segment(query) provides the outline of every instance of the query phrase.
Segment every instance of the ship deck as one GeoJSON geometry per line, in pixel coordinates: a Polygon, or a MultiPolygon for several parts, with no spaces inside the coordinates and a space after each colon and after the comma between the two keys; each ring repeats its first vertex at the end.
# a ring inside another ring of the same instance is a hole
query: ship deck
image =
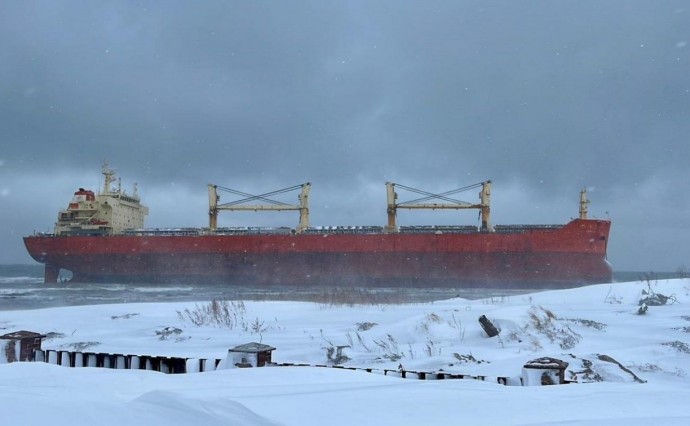
{"type": "MultiPolygon", "coordinates": [[[[150,228],[125,230],[122,235],[129,236],[193,236],[216,235],[294,235],[298,233],[294,228],[284,227],[227,227],[215,229],[183,227],[181,228],[150,228]]],[[[389,234],[383,226],[325,226],[321,227],[313,227],[303,230],[302,235],[366,235],[389,234]]],[[[429,226],[400,226],[398,234],[467,234],[484,233],[474,226],[427,225],[429,226]]],[[[560,230],[564,225],[557,224],[549,225],[539,225],[526,224],[522,225],[495,225],[494,234],[512,234],[538,230],[560,230]]],[[[77,236],[102,235],[84,232],[80,233],[37,233],[38,236],[47,237],[56,236],[63,237],[72,235],[77,236]]]]}
{"type": "MultiPolygon", "coordinates": [[[[225,227],[212,231],[207,228],[158,228],[127,230],[124,235],[133,236],[189,236],[212,235],[291,235],[296,234],[296,230],[288,227],[225,227]]],[[[331,227],[313,227],[305,230],[301,233],[307,235],[343,234],[352,235],[366,235],[387,234],[383,226],[335,226],[331,227]]],[[[472,234],[481,232],[476,226],[431,226],[400,226],[398,234],[472,234]]],[[[495,233],[504,234],[521,233],[534,230],[560,230],[564,225],[497,225],[494,229],[495,233]]]]}

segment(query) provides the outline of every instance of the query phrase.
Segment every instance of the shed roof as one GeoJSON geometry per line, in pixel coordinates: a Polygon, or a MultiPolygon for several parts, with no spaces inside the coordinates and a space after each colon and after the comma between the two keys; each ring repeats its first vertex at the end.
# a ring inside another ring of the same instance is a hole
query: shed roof
{"type": "Polygon", "coordinates": [[[13,340],[29,338],[41,338],[46,337],[46,335],[30,331],[21,330],[19,331],[11,332],[0,336],[0,339],[6,339],[13,340]]]}
{"type": "Polygon", "coordinates": [[[524,368],[543,369],[548,369],[557,368],[564,369],[568,367],[569,363],[562,360],[550,357],[543,357],[527,362],[524,366],[524,368]]]}
{"type": "Polygon", "coordinates": [[[244,344],[240,345],[228,350],[234,352],[256,353],[260,352],[271,351],[275,350],[276,348],[271,346],[260,343],[254,342],[244,344]]]}

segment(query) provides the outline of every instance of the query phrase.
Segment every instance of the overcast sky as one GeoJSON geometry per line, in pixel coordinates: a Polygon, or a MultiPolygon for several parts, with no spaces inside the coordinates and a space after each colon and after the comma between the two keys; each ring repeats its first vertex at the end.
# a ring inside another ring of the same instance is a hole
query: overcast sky
{"type": "MultiPolygon", "coordinates": [[[[690,1],[554,1],[164,1],[0,1],[0,263],[31,263],[20,237],[53,228],[58,210],[66,206],[77,187],[97,188],[101,183],[100,166],[105,159],[117,170],[127,188],[137,181],[143,201],[151,210],[146,226],[206,226],[208,182],[256,194],[311,181],[311,225],[383,225],[386,221],[385,181],[393,181],[435,193],[493,179],[492,217],[495,224],[564,223],[577,216],[579,189],[589,188],[591,216],[613,219],[608,256],[615,270],[672,271],[690,263],[690,1]]],[[[220,225],[297,225],[297,213],[221,214],[220,225]]],[[[401,224],[477,223],[476,212],[400,212],[401,224]]],[[[474,203],[478,197],[474,191],[459,197],[474,203]]],[[[295,192],[283,201],[297,202],[295,192]]],[[[401,192],[401,201],[416,198],[401,192]]]]}

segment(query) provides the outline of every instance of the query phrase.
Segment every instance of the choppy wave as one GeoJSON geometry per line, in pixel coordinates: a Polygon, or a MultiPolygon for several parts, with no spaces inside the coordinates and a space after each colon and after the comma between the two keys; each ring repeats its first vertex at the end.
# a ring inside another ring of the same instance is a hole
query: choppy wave
{"type": "MultiPolygon", "coordinates": [[[[162,302],[188,302],[209,301],[215,299],[252,300],[311,300],[310,296],[322,293],[324,288],[315,286],[305,287],[289,287],[273,286],[266,288],[239,285],[185,284],[114,284],[92,283],[43,283],[43,265],[0,265],[0,310],[38,309],[52,307],[99,304],[162,302]]],[[[391,293],[409,302],[426,302],[457,297],[472,299],[507,296],[520,293],[512,293],[507,290],[432,288],[417,289],[409,288],[379,288],[375,290],[378,295],[391,293]]]]}
{"type": "Polygon", "coordinates": [[[16,277],[0,276],[0,284],[19,283],[29,283],[31,284],[40,283],[44,282],[42,277],[22,276],[16,277]]]}
{"type": "Polygon", "coordinates": [[[133,287],[132,290],[137,292],[146,293],[174,292],[191,292],[195,291],[195,286],[187,286],[183,287],[175,286],[163,286],[159,285],[155,286],[133,287]]]}

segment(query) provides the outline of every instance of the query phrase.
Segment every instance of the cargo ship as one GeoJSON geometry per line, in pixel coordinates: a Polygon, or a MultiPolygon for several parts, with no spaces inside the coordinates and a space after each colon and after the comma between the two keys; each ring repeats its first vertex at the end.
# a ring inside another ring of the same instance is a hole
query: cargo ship
{"type": "Polygon", "coordinates": [[[209,226],[204,228],[144,228],[144,220],[149,210],[141,203],[136,186],[131,194],[122,189],[120,181],[115,186],[115,172],[105,164],[103,168],[104,186],[99,193],[79,187],[66,209],[61,210],[53,233],[38,233],[24,238],[25,245],[32,258],[45,265],[45,283],[60,281],[63,271],[69,271],[72,282],[117,283],[213,283],[235,285],[354,286],[492,288],[565,288],[612,281],[612,271],[606,256],[611,221],[587,218],[588,199],[585,189],[580,194],[579,217],[563,225],[493,225],[490,220],[491,180],[456,190],[435,194],[387,182],[387,224],[382,226],[311,227],[309,223],[309,183],[261,195],[253,195],[209,184],[209,226]],[[480,220],[476,226],[397,226],[397,212],[401,209],[478,209],[480,220]],[[217,227],[218,212],[238,210],[261,211],[299,211],[299,222],[295,228],[217,227]],[[274,195],[288,190],[299,190],[298,204],[292,205],[270,199],[274,195]],[[479,203],[470,203],[451,198],[456,192],[479,188],[479,203]],[[397,190],[402,188],[421,194],[423,198],[399,203],[397,190]],[[245,198],[221,204],[219,192],[224,190],[245,198]]]}

